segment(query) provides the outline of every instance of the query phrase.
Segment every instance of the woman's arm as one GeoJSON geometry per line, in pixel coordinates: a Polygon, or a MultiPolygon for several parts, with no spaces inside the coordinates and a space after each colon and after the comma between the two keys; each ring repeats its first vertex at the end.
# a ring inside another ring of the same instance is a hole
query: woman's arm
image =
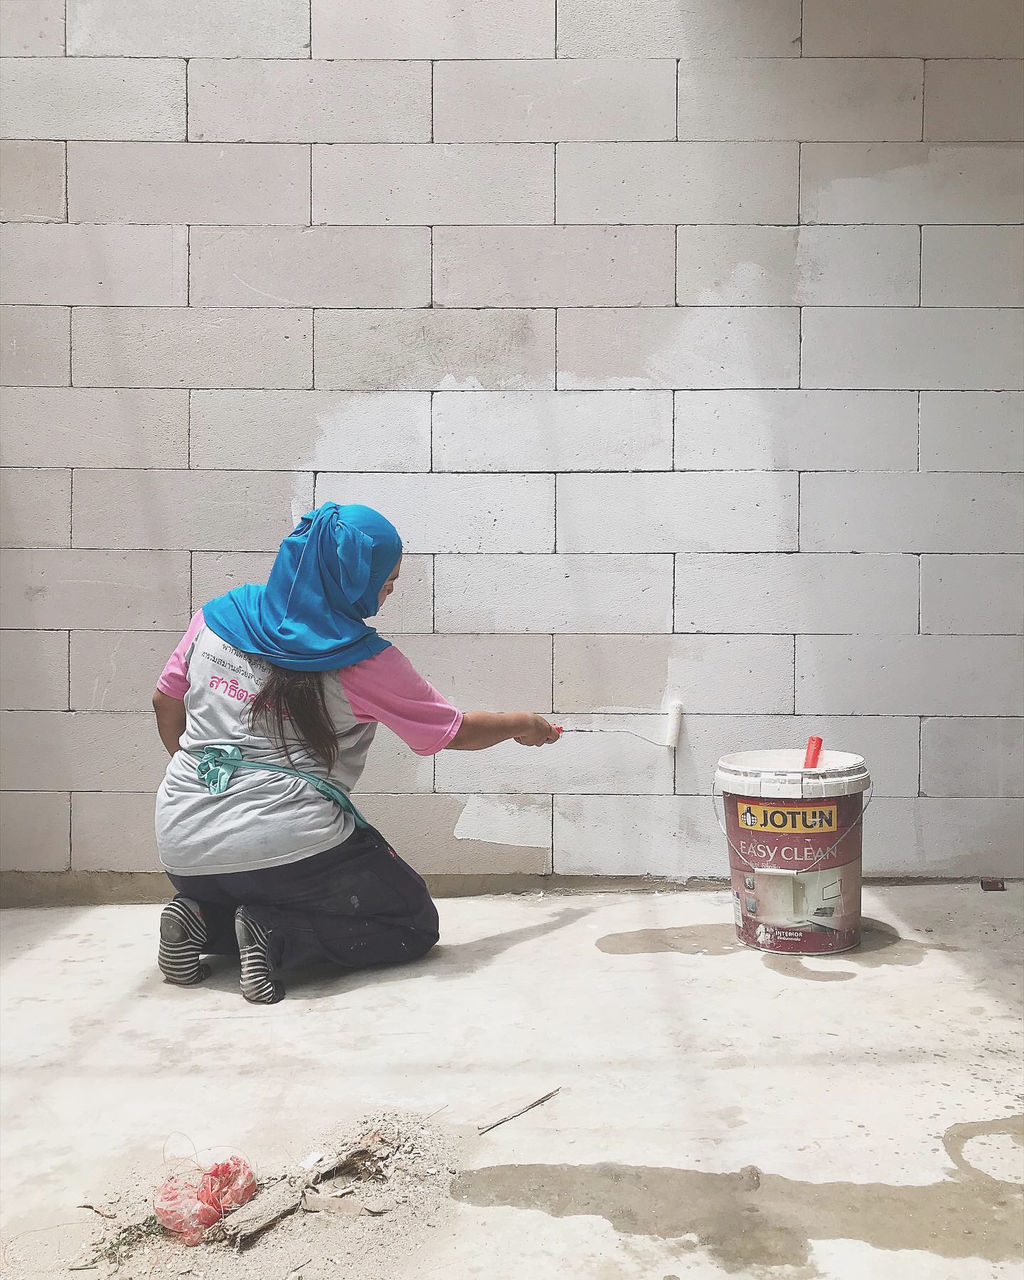
{"type": "Polygon", "coordinates": [[[169,754],[173,756],[179,748],[179,741],[186,729],[186,716],[184,700],[190,686],[188,667],[192,648],[204,625],[203,613],[200,608],[193,616],[186,632],[174,650],[158,680],[152,703],[156,716],[159,735],[169,754]]]}
{"type": "Polygon", "coordinates": [[[513,738],[523,745],[538,746],[559,741],[559,732],[544,718],[529,712],[498,713],[477,711],[462,714],[414,669],[408,659],[393,645],[382,652],[338,672],[338,679],[356,717],[363,722],[377,721],[387,726],[420,755],[432,755],[443,749],[481,750],[513,738]]]}
{"type": "Polygon", "coordinates": [[[169,754],[173,756],[179,748],[179,741],[186,728],[186,713],[183,701],[172,697],[158,690],[154,693],[152,701],[160,737],[169,754]]]}
{"type": "Polygon", "coordinates": [[[446,748],[452,750],[483,750],[513,738],[522,745],[539,746],[559,741],[559,732],[545,719],[539,715],[527,712],[498,713],[476,711],[465,713],[458,731],[446,748]]]}

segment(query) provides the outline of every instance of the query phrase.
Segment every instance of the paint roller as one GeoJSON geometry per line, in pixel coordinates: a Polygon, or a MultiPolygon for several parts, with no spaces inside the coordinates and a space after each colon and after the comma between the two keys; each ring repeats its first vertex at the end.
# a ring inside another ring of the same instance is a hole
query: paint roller
{"type": "Polygon", "coordinates": [[[667,717],[666,739],[665,746],[675,749],[678,745],[682,727],[683,707],[681,701],[673,701],[670,705],[667,717]]]}
{"type": "Polygon", "coordinates": [[[673,701],[669,706],[667,713],[666,733],[664,742],[657,742],[632,730],[601,728],[564,728],[558,725],[552,725],[560,736],[566,733],[592,733],[625,734],[653,744],[675,750],[678,746],[682,726],[683,704],[679,701],[673,701]]]}

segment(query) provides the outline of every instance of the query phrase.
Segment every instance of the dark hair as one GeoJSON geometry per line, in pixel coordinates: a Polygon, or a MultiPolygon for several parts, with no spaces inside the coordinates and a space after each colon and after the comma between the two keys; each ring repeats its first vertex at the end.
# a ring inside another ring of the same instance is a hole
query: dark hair
{"type": "Polygon", "coordinates": [[[253,726],[262,719],[269,734],[282,744],[289,762],[293,763],[289,748],[285,720],[289,720],[293,731],[310,753],[330,771],[336,762],[338,754],[338,737],[327,707],[323,684],[323,673],[319,671],[294,671],[271,665],[271,672],[250,707],[250,721],[253,726]]]}

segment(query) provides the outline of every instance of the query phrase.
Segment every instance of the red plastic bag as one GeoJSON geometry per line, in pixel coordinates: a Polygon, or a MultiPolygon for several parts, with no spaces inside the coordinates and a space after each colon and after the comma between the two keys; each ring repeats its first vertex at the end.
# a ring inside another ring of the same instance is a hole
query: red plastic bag
{"type": "Polygon", "coordinates": [[[175,1175],[167,1178],[154,1194],[154,1213],[160,1223],[168,1230],[180,1236],[184,1245],[195,1246],[202,1240],[207,1229],[233,1210],[250,1200],[257,1190],[256,1179],[248,1163],[240,1157],[232,1156],[227,1160],[213,1165],[200,1175],[198,1182],[175,1175]]]}

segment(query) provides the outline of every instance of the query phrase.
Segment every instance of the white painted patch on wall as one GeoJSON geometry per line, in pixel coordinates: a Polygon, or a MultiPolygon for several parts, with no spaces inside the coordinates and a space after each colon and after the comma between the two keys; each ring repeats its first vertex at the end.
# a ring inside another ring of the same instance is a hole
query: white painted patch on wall
{"type": "Polygon", "coordinates": [[[612,734],[624,734],[656,746],[662,745],[673,750],[678,747],[683,721],[684,708],[682,702],[673,699],[666,710],[664,737],[660,738],[656,718],[652,716],[634,716],[631,727],[624,726],[625,716],[575,716],[561,717],[566,722],[563,727],[563,733],[612,734]],[[642,730],[646,723],[652,726],[647,732],[642,730]]]}
{"type": "MultiPolygon", "coordinates": [[[[731,301],[741,297],[752,297],[756,299],[764,292],[769,276],[769,269],[761,262],[746,261],[735,263],[723,277],[703,287],[698,294],[697,305],[704,306],[739,305],[731,301]]],[[[796,238],[794,233],[794,249],[796,238]]]]}
{"type": "Polygon", "coordinates": [[[458,379],[454,374],[446,373],[436,384],[433,390],[445,392],[452,391],[477,391],[487,389],[478,377],[466,376],[458,379]]]}
{"type": "Polygon", "coordinates": [[[488,843],[530,847],[548,847],[550,840],[550,812],[547,806],[521,800],[513,796],[473,795],[467,797],[465,807],[457,822],[454,832],[455,839],[474,840],[488,843]]]}

